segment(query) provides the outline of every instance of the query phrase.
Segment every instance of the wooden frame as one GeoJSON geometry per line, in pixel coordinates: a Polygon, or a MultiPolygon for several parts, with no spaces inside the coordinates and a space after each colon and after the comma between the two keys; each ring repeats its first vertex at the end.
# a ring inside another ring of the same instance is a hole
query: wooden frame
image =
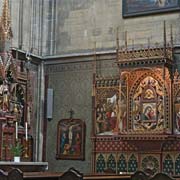
{"type": "Polygon", "coordinates": [[[80,160],[84,160],[85,156],[85,150],[84,152],[85,146],[85,124],[83,120],[79,119],[63,119],[58,122],[57,131],[57,150],[56,159],[63,159],[80,160]]]}
{"type": "Polygon", "coordinates": [[[144,15],[159,13],[165,12],[174,11],[180,10],[180,4],[179,0],[144,0],[123,0],[123,17],[130,17],[144,15]]]}

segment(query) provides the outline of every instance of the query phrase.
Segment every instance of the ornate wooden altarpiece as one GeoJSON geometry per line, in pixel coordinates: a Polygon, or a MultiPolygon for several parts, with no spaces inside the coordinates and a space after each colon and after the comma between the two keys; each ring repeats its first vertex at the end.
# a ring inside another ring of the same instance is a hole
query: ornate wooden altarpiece
{"type": "Polygon", "coordinates": [[[125,48],[117,51],[117,65],[119,68],[119,73],[118,77],[105,78],[99,77],[94,78],[93,109],[93,121],[92,150],[93,154],[92,163],[93,172],[98,173],[103,173],[107,169],[111,169],[118,174],[121,173],[132,173],[138,170],[152,169],[153,173],[164,172],[173,175],[180,175],[180,98],[180,76],[178,71],[174,70],[173,47],[168,45],[165,40],[164,46],[149,47],[138,49],[131,49],[125,48]]]}
{"type": "Polygon", "coordinates": [[[13,155],[11,151],[11,147],[16,145],[17,142],[19,142],[23,145],[24,149],[22,156],[23,159],[24,157],[27,161],[32,159],[32,138],[27,134],[29,129],[26,129],[26,139],[25,136],[25,122],[27,122],[28,106],[29,94],[28,89],[28,69],[24,67],[22,62],[16,58],[13,58],[12,53],[10,46],[11,46],[12,36],[10,16],[8,5],[8,1],[4,0],[2,12],[2,16],[0,18],[0,161],[9,161],[13,160],[13,155]]]}
{"type": "MultiPolygon", "coordinates": [[[[8,57],[11,62],[8,68],[7,72],[5,72],[5,77],[0,76],[0,134],[0,161],[9,161],[13,160],[13,155],[11,151],[12,146],[15,146],[18,141],[23,145],[23,152],[21,160],[26,159],[26,161],[32,159],[32,137],[28,133],[28,125],[27,128],[27,134],[25,138],[25,123],[27,122],[28,106],[28,94],[27,89],[28,83],[27,76],[26,72],[18,72],[18,64],[13,64],[13,61],[17,61],[11,56],[8,57]]],[[[4,67],[1,63],[0,68],[4,67]]],[[[4,62],[6,61],[4,58],[4,62]]],[[[1,56],[2,58],[2,53],[1,56]]]]}

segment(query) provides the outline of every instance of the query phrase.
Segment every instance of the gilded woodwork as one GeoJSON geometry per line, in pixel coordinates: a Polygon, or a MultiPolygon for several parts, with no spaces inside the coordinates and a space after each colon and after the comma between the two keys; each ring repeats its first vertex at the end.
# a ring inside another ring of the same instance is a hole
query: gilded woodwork
{"type": "Polygon", "coordinates": [[[130,50],[121,50],[118,52],[118,56],[117,58],[119,62],[127,61],[131,60],[132,61],[136,61],[140,62],[138,61],[146,59],[151,59],[151,60],[159,58],[163,59],[165,57],[170,60],[172,60],[172,47],[168,47],[164,50],[165,49],[160,47],[150,48],[143,48],[142,46],[142,49],[137,49],[139,50],[134,49],[130,50]]]}
{"type": "Polygon", "coordinates": [[[94,102],[95,114],[94,124],[93,151],[93,171],[100,173],[104,172],[106,168],[111,169],[117,173],[129,173],[150,168],[154,173],[163,172],[173,175],[179,175],[178,164],[180,161],[178,133],[180,135],[180,76],[177,69],[174,73],[173,65],[173,48],[167,44],[162,47],[149,48],[135,49],[117,50],[117,59],[116,63],[119,68],[119,75],[113,78],[111,77],[96,78],[95,83],[93,84],[95,100],[94,102]],[[106,121],[106,122],[110,128],[112,119],[114,119],[116,125],[112,128],[101,131],[97,128],[98,123],[106,121]],[[101,107],[103,114],[99,116],[101,107]],[[108,102],[111,108],[107,108],[108,102]]]}

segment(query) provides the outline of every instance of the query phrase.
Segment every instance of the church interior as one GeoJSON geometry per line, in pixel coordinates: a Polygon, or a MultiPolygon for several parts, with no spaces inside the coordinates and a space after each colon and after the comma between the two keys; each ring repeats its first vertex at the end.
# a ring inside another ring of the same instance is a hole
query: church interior
{"type": "Polygon", "coordinates": [[[0,0],[0,179],[28,179],[79,180],[86,179],[90,180],[94,179],[151,180],[167,180],[180,179],[180,22],[180,2],[176,0],[52,0],[0,0]]]}

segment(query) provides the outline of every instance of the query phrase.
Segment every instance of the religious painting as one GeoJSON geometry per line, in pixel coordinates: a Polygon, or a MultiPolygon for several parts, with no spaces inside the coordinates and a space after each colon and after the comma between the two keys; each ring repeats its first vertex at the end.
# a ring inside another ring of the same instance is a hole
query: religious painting
{"type": "Polygon", "coordinates": [[[127,17],[143,15],[158,13],[163,12],[171,11],[175,11],[180,9],[180,2],[177,0],[123,0],[123,17],[127,17]]]}
{"type": "Polygon", "coordinates": [[[178,104],[175,104],[175,121],[174,125],[175,129],[175,133],[179,134],[180,132],[180,103],[176,103],[178,104]]]}
{"type": "Polygon", "coordinates": [[[126,117],[126,99],[124,94],[120,93],[119,93],[119,90],[118,87],[116,88],[98,88],[97,91],[97,98],[96,113],[95,128],[96,126],[95,132],[96,130],[96,135],[115,135],[119,133],[120,132],[122,132],[124,124],[126,117]],[[119,95],[119,94],[120,94],[120,98],[119,95]]]}
{"type": "Polygon", "coordinates": [[[79,119],[63,119],[58,122],[57,133],[57,151],[56,158],[59,159],[63,159],[80,160],[84,160],[84,155],[85,137],[85,124],[83,120],[79,119]]]}
{"type": "Polygon", "coordinates": [[[117,123],[117,110],[118,106],[117,102],[118,102],[116,93],[115,95],[114,93],[111,97],[107,97],[105,101],[97,105],[96,114],[96,133],[100,135],[111,135],[116,127],[117,123]]]}
{"type": "Polygon", "coordinates": [[[142,106],[142,120],[147,121],[151,121],[156,120],[156,103],[143,103],[142,106]]]}
{"type": "Polygon", "coordinates": [[[145,78],[140,81],[138,85],[135,89],[132,101],[132,105],[133,111],[132,110],[133,120],[133,127],[134,131],[144,131],[148,130],[148,133],[150,130],[155,131],[159,131],[163,130],[164,118],[164,110],[163,112],[164,104],[163,100],[164,90],[163,84],[152,76],[146,76],[145,78]]]}

